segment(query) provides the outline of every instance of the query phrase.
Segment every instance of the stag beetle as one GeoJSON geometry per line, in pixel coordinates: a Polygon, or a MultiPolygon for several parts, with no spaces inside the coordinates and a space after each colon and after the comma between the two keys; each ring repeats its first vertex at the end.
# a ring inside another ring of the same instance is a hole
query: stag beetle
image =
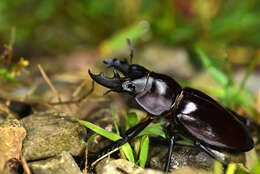
{"type": "MultiPolygon", "coordinates": [[[[105,77],[103,72],[95,76],[89,69],[89,74],[93,80],[110,89],[106,93],[113,91],[118,93],[125,92],[133,96],[138,104],[148,113],[145,119],[135,126],[127,130],[123,138],[104,148],[97,157],[98,158],[108,153],[113,151],[132,139],[155,119],[164,117],[168,119],[170,124],[177,125],[178,132],[187,136],[193,140],[195,145],[203,150],[212,157],[227,166],[228,160],[222,158],[216,151],[224,151],[234,153],[244,152],[248,151],[254,147],[254,143],[248,131],[243,123],[245,120],[234,112],[223,107],[210,97],[201,91],[187,87],[183,88],[173,79],[166,75],[150,71],[144,67],[137,64],[132,64],[133,50],[129,40],[127,40],[131,51],[130,56],[130,65],[126,59],[122,61],[117,59],[108,59],[104,61],[108,68],[114,68],[114,78],[105,77]],[[125,76],[121,78],[117,70],[118,70],[125,76]]],[[[165,171],[168,172],[173,148],[175,144],[176,139],[179,139],[178,134],[169,134],[170,143],[168,151],[168,158],[165,167],[165,171]]]]}

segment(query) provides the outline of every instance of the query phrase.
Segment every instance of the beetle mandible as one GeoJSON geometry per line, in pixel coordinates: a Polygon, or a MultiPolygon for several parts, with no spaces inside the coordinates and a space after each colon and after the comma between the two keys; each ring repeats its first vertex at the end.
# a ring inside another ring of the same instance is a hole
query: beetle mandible
{"type": "MultiPolygon", "coordinates": [[[[145,119],[135,126],[127,130],[123,138],[113,143],[109,146],[105,147],[97,157],[98,158],[116,149],[132,139],[154,120],[163,117],[167,117],[171,124],[178,125],[178,132],[187,136],[193,140],[195,145],[203,150],[212,157],[227,166],[228,161],[220,157],[214,150],[220,150],[235,153],[244,152],[248,151],[254,147],[254,143],[245,126],[238,117],[238,115],[230,110],[223,107],[210,97],[201,91],[187,87],[183,88],[173,79],[166,75],[150,71],[144,67],[137,64],[132,64],[133,50],[129,40],[127,41],[131,51],[130,56],[130,65],[126,58],[122,61],[117,59],[108,59],[104,61],[108,68],[114,68],[114,77],[112,78],[105,77],[103,72],[96,76],[89,69],[89,74],[93,80],[110,89],[105,93],[113,91],[118,93],[125,92],[133,96],[138,104],[148,113],[145,119]],[[121,78],[117,70],[121,72],[125,76],[121,78]]],[[[169,135],[170,142],[168,152],[168,158],[165,167],[165,171],[168,172],[173,148],[175,144],[176,138],[178,138],[176,134],[169,135]]]]}

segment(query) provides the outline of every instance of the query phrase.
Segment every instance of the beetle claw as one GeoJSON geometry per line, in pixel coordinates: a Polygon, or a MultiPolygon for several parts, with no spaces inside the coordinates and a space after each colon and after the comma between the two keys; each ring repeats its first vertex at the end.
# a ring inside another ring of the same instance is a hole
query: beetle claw
{"type": "Polygon", "coordinates": [[[113,79],[114,78],[121,78],[118,72],[114,69],[113,71],[114,75],[113,79]]]}

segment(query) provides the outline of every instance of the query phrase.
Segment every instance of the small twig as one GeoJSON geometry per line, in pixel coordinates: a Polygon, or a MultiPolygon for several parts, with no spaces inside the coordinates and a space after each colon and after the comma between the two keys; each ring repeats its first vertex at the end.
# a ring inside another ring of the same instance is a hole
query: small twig
{"type": "Polygon", "coordinates": [[[84,87],[85,87],[88,81],[89,80],[85,80],[78,86],[80,87],[76,87],[78,88],[73,92],[72,97],[76,97],[80,92],[83,88],[84,87]]]}
{"type": "Polygon", "coordinates": [[[120,147],[118,147],[106,154],[101,157],[95,161],[91,164],[91,167],[93,167],[100,161],[109,155],[115,152],[120,149],[121,145],[120,147]]]}
{"type": "Polygon", "coordinates": [[[88,150],[85,150],[85,166],[83,170],[83,174],[87,174],[88,172],[88,150]]]}
{"type": "Polygon", "coordinates": [[[84,95],[78,99],[77,100],[73,100],[60,102],[54,102],[52,103],[35,101],[26,100],[22,98],[14,98],[6,97],[8,98],[2,97],[0,97],[1,100],[10,101],[18,102],[22,102],[29,105],[39,105],[51,108],[52,109],[56,110],[60,112],[65,112],[62,110],[60,110],[54,107],[54,105],[70,104],[74,104],[79,103],[86,99],[94,90],[94,81],[92,81],[92,85],[90,91],[88,92],[84,95]]]}
{"type": "Polygon", "coordinates": [[[79,103],[86,99],[94,90],[94,83],[95,85],[94,81],[92,81],[92,85],[90,91],[88,92],[84,95],[78,99],[77,100],[73,100],[60,102],[54,102],[48,104],[52,105],[56,105],[67,104],[72,104],[79,103]]]}
{"type": "Polygon", "coordinates": [[[38,64],[38,68],[42,75],[45,80],[50,87],[51,89],[57,97],[60,103],[62,101],[60,96],[58,92],[54,86],[51,82],[49,78],[48,77],[40,64],[38,64]]]}
{"type": "Polygon", "coordinates": [[[21,153],[21,163],[26,174],[31,174],[30,168],[29,167],[23,155],[21,153]]]}

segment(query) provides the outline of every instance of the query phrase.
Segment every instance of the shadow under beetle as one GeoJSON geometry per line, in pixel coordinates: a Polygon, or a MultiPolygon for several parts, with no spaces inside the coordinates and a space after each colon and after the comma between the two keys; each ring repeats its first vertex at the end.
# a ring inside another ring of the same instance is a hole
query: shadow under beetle
{"type": "MultiPolygon", "coordinates": [[[[227,167],[228,161],[220,156],[214,151],[225,151],[233,153],[246,152],[253,148],[254,144],[244,124],[247,121],[232,111],[223,107],[210,97],[202,92],[198,90],[187,87],[183,88],[173,79],[166,75],[153,72],[137,64],[129,64],[126,59],[122,61],[115,59],[108,59],[104,61],[108,68],[114,68],[114,78],[105,77],[103,72],[96,76],[89,70],[90,77],[98,83],[110,89],[105,94],[111,91],[118,92],[125,92],[133,96],[138,104],[148,113],[145,119],[135,126],[127,130],[123,138],[104,148],[97,157],[97,159],[121,146],[132,139],[154,120],[163,117],[167,118],[172,125],[178,129],[170,132],[176,132],[168,135],[170,142],[168,152],[168,158],[165,167],[165,171],[168,172],[173,148],[175,144],[176,139],[179,138],[177,132],[186,135],[194,141],[194,145],[202,149],[209,155],[223,164],[227,167]],[[117,70],[118,70],[125,76],[121,78],[117,70]]],[[[133,51],[129,40],[127,40],[131,50],[130,59],[132,63],[133,51]]]]}

